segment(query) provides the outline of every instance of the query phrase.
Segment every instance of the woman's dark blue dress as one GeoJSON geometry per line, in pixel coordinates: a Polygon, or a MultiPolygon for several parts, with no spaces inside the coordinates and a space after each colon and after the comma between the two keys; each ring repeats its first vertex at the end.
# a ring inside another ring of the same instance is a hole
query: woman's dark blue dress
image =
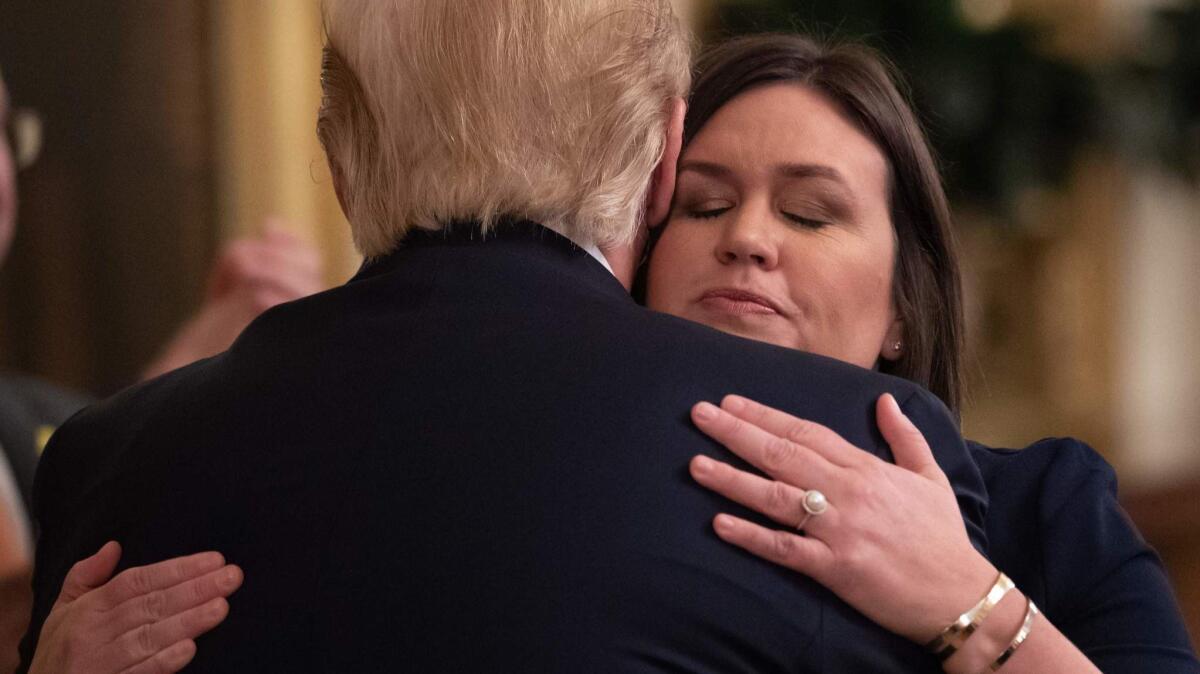
{"type": "Polygon", "coordinates": [[[988,486],[989,502],[986,524],[991,562],[1014,579],[1015,584],[1041,608],[1052,623],[1105,673],[1171,674],[1200,672],[1182,617],[1158,556],[1144,541],[1117,501],[1116,477],[1110,465],[1086,444],[1067,437],[1040,441],[1022,450],[996,449],[968,442],[988,486]]]}

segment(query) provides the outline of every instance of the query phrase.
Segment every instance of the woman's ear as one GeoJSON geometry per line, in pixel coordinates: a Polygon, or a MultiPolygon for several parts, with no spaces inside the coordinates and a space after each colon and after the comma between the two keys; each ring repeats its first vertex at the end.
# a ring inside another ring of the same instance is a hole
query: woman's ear
{"type": "Polygon", "coordinates": [[[907,347],[903,340],[904,332],[904,324],[902,319],[897,318],[893,321],[885,335],[880,351],[880,357],[885,360],[892,361],[897,361],[903,356],[907,347]]]}
{"type": "Polygon", "coordinates": [[[675,188],[676,176],[676,168],[681,151],[684,120],[687,106],[683,99],[677,97],[670,100],[664,149],[662,159],[652,175],[645,206],[645,224],[652,228],[661,224],[668,217],[675,188]]]}

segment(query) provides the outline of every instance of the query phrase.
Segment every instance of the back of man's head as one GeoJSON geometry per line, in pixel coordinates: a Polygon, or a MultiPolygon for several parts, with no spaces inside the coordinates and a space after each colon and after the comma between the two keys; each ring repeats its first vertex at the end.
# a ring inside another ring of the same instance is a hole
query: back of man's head
{"type": "Polygon", "coordinates": [[[684,96],[689,82],[688,37],[664,0],[325,0],[327,42],[321,77],[324,93],[318,126],[358,248],[367,257],[391,251],[411,226],[435,229],[450,221],[481,220],[488,226],[504,215],[532,219],[582,242],[613,245],[631,242],[639,223],[650,177],[663,152],[666,125],[672,98],[684,96]]]}

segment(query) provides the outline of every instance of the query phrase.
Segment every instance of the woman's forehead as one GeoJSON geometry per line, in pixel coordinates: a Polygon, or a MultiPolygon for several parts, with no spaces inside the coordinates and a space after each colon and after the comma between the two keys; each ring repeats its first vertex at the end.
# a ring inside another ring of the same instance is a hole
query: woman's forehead
{"type": "Polygon", "coordinates": [[[887,162],[879,148],[842,111],[839,106],[823,94],[809,87],[794,83],[780,83],[755,88],[736,96],[721,107],[698,132],[684,152],[681,169],[698,165],[711,166],[710,174],[721,168],[733,173],[767,173],[781,177],[813,177],[839,179],[856,188],[865,188],[886,183],[887,162]]]}

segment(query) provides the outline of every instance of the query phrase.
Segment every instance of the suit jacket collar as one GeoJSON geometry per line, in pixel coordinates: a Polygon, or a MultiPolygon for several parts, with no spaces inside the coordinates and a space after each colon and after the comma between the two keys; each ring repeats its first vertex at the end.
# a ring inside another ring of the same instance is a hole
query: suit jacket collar
{"type": "Polygon", "coordinates": [[[628,290],[593,256],[566,237],[536,222],[516,219],[501,221],[484,234],[478,221],[454,222],[439,230],[412,229],[393,251],[383,256],[366,260],[351,282],[374,277],[402,269],[410,252],[431,248],[460,248],[478,251],[485,248],[489,249],[489,257],[494,255],[497,263],[511,264],[516,268],[529,264],[551,265],[557,272],[606,294],[633,302],[628,290]]]}

